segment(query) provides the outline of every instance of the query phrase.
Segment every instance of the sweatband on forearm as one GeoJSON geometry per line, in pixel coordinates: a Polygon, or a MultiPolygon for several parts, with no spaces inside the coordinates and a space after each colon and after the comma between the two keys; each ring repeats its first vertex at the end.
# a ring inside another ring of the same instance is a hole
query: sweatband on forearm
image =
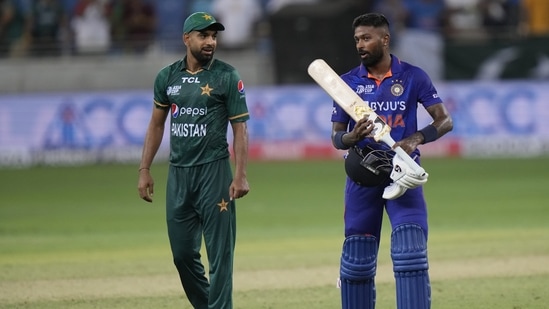
{"type": "Polygon", "coordinates": [[[344,144],[342,138],[343,140],[343,135],[344,135],[348,132],[344,131],[337,131],[333,139],[334,146],[338,149],[345,150],[350,148],[350,147],[344,144]]]}
{"type": "Polygon", "coordinates": [[[427,125],[427,126],[420,130],[418,131],[423,135],[424,139],[423,144],[425,144],[436,140],[437,138],[438,140],[438,132],[436,128],[431,124],[427,125]]]}

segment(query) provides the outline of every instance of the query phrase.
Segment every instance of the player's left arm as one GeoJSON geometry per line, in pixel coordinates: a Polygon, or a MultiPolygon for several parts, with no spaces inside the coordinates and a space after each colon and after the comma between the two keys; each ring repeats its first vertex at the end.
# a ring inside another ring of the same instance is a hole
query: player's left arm
{"type": "Polygon", "coordinates": [[[425,108],[433,120],[430,124],[411,135],[397,142],[394,147],[400,146],[409,154],[413,152],[419,145],[428,143],[436,140],[452,130],[453,128],[453,121],[449,112],[443,103],[438,103],[425,108]]]}
{"type": "Polygon", "coordinates": [[[245,196],[250,190],[247,178],[248,146],[248,142],[249,136],[247,126],[247,121],[251,118],[247,107],[244,86],[239,74],[236,70],[232,70],[228,79],[228,86],[227,101],[229,121],[233,132],[233,148],[235,168],[233,180],[229,188],[229,195],[231,200],[245,196]]]}
{"type": "Polygon", "coordinates": [[[231,122],[234,137],[233,140],[233,148],[235,163],[235,171],[234,178],[229,190],[231,200],[245,196],[250,190],[247,178],[248,147],[248,134],[247,125],[245,121],[239,122],[231,122]]]}
{"type": "MultiPolygon", "coordinates": [[[[452,130],[453,126],[452,118],[442,102],[425,107],[433,120],[430,124],[418,131],[400,141],[395,143],[394,147],[400,146],[408,153],[412,153],[419,145],[434,141],[452,130]]],[[[387,199],[392,199],[397,198],[403,194],[407,189],[412,189],[421,186],[427,182],[428,174],[418,175],[397,155],[393,159],[393,170],[390,177],[395,183],[385,189],[383,197],[387,199]]]]}

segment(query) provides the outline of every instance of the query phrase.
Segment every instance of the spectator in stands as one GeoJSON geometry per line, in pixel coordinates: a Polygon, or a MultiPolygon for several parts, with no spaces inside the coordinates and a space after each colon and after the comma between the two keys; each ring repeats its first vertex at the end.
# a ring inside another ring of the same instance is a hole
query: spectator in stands
{"type": "Polygon", "coordinates": [[[395,54],[404,61],[414,63],[425,70],[433,80],[441,80],[443,77],[443,69],[444,28],[446,15],[446,8],[444,0],[403,0],[404,10],[404,23],[405,27],[401,32],[395,48],[395,54]]]}
{"type": "Polygon", "coordinates": [[[141,0],[119,0],[114,2],[112,13],[113,39],[116,47],[126,53],[135,53],[139,54],[144,53],[153,42],[156,28],[156,14],[154,8],[149,1],[141,0]]]}
{"type": "Polygon", "coordinates": [[[31,19],[30,8],[30,0],[0,0],[0,57],[8,56],[9,57],[18,57],[25,56],[28,52],[30,41],[30,23],[31,19]]]}
{"type": "Polygon", "coordinates": [[[526,35],[531,36],[549,36],[549,0],[521,0],[524,13],[524,26],[526,35]]]}
{"type": "Polygon", "coordinates": [[[382,13],[387,19],[391,21],[389,27],[391,35],[391,42],[394,46],[398,45],[398,40],[401,32],[405,27],[406,11],[403,4],[403,0],[375,0],[372,4],[372,11],[382,13]]]}
{"type": "Polygon", "coordinates": [[[67,24],[67,17],[62,3],[58,0],[34,0],[32,11],[31,33],[32,39],[32,54],[38,56],[58,56],[61,52],[61,41],[63,32],[67,24]]]}
{"type": "Polygon", "coordinates": [[[253,40],[256,33],[254,33],[255,26],[262,15],[262,11],[260,5],[257,0],[214,0],[212,4],[212,13],[216,16],[218,16],[218,20],[226,26],[226,29],[219,39],[222,43],[225,49],[240,49],[249,47],[253,40]]]}
{"type": "Polygon", "coordinates": [[[520,11],[520,5],[519,0],[479,0],[478,7],[482,21],[482,25],[491,39],[492,38],[497,38],[513,36],[518,34],[520,11]]]}
{"type": "Polygon", "coordinates": [[[110,13],[109,6],[106,0],[79,0],[76,5],[72,20],[71,25],[73,31],[75,48],[77,54],[90,54],[105,53],[109,51],[111,45],[110,22],[109,15],[110,13]]]}
{"type": "Polygon", "coordinates": [[[187,2],[187,11],[192,12],[210,12],[211,10],[213,0],[190,0],[188,1],[187,2]]]}
{"type": "Polygon", "coordinates": [[[303,4],[312,4],[320,2],[322,0],[268,0],[267,4],[266,5],[267,12],[270,14],[274,14],[274,13],[288,5],[303,4]]]}

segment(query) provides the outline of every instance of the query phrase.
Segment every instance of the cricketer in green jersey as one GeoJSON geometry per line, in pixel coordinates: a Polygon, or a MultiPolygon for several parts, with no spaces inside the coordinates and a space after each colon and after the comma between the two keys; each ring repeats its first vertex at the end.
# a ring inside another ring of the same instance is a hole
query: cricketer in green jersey
{"type": "Polygon", "coordinates": [[[140,197],[151,203],[154,190],[154,182],[149,170],[162,140],[166,118],[170,114],[170,159],[166,197],[166,215],[169,239],[174,261],[186,296],[195,309],[232,309],[233,262],[236,234],[235,200],[246,195],[250,191],[246,173],[248,154],[248,135],[246,122],[249,118],[243,83],[236,69],[228,64],[214,58],[218,32],[226,28],[211,15],[204,12],[197,12],[185,19],[183,39],[186,49],[185,57],[160,70],[154,84],[154,107],[145,138],[139,172],[138,190],[140,197]],[[233,133],[234,177],[230,163],[230,155],[227,134],[229,123],[233,133]],[[200,253],[203,238],[204,239],[210,273],[206,276],[200,253]]]}

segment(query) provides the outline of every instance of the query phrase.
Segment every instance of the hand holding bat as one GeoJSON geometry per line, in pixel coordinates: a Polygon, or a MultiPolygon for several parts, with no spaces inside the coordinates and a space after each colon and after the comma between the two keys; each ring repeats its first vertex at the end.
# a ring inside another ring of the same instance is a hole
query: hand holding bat
{"type": "Polygon", "coordinates": [[[352,143],[355,144],[360,141],[368,137],[372,137],[372,132],[373,132],[375,128],[373,124],[373,121],[367,118],[362,118],[357,122],[352,131],[348,133],[352,138],[352,143]]]}
{"type": "MultiPolygon", "coordinates": [[[[352,90],[330,66],[323,59],[316,59],[308,66],[308,73],[332,98],[346,113],[358,123],[365,118],[373,123],[374,127],[371,132],[371,136],[377,141],[381,141],[391,147],[407,166],[413,174],[425,179],[426,183],[428,175],[422,167],[416,162],[400,147],[394,147],[396,143],[390,135],[391,128],[352,90]]],[[[404,193],[407,189],[395,182],[385,189],[383,197],[387,199],[393,199],[398,197],[404,193]]]]}

